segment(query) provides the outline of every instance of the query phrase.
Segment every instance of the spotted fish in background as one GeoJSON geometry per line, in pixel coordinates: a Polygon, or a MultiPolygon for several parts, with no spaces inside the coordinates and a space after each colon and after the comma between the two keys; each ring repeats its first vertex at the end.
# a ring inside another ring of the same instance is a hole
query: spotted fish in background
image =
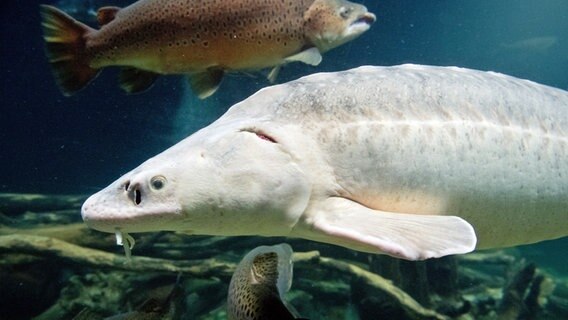
{"type": "Polygon", "coordinates": [[[273,68],[269,75],[269,80],[274,81],[281,65],[293,61],[300,61],[312,65],[320,64],[322,53],[351,40],[365,32],[375,20],[375,16],[367,11],[366,7],[343,0],[141,0],[125,8],[103,7],[98,10],[98,21],[101,28],[96,30],[75,20],[70,16],[53,6],[41,5],[41,11],[47,55],[57,82],[63,94],[69,96],[86,86],[106,66],[121,66],[120,87],[129,93],[141,92],[150,87],[159,74],[189,74],[191,87],[200,98],[205,98],[216,92],[225,72],[255,70],[273,68]]]}
{"type": "Polygon", "coordinates": [[[292,249],[289,245],[283,243],[278,245],[257,247],[251,251],[241,260],[230,281],[227,303],[227,315],[229,320],[260,320],[264,319],[279,320],[296,319],[283,302],[283,296],[291,288],[293,270],[292,249]]]}

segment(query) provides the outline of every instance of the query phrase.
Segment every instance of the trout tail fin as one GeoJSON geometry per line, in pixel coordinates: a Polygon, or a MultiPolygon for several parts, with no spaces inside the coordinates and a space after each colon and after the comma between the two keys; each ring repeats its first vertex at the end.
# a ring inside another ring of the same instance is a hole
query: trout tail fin
{"type": "Polygon", "coordinates": [[[69,96],[80,90],[98,75],[99,70],[90,67],[88,59],[85,53],[86,43],[86,35],[95,30],[77,21],[62,11],[52,6],[46,5],[41,5],[40,10],[42,18],[42,23],[47,56],[57,83],[60,89],[65,96],[69,96]]]}

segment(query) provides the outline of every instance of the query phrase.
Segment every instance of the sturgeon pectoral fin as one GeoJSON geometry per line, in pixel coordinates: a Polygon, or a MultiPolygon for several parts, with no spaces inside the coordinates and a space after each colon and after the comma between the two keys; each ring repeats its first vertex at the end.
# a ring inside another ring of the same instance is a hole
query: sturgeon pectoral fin
{"type": "Polygon", "coordinates": [[[190,85],[195,94],[201,99],[204,99],[214,94],[218,89],[223,78],[224,72],[222,69],[209,69],[207,71],[190,75],[189,77],[190,85]]]}
{"type": "Polygon", "coordinates": [[[459,217],[449,216],[407,214],[387,212],[371,209],[353,201],[343,198],[329,198],[320,206],[313,208],[314,212],[311,229],[312,234],[302,235],[307,238],[369,252],[385,253],[392,256],[409,260],[420,260],[470,252],[475,249],[476,237],[473,227],[467,222],[459,217]]]}
{"type": "Polygon", "coordinates": [[[130,94],[140,93],[150,88],[160,74],[129,67],[123,67],[119,75],[119,82],[121,89],[130,94]]]}
{"type": "Polygon", "coordinates": [[[307,49],[296,54],[283,59],[287,62],[299,61],[313,66],[320,65],[318,64],[322,61],[322,57],[321,54],[317,48],[313,47],[308,49],[307,49]]]}

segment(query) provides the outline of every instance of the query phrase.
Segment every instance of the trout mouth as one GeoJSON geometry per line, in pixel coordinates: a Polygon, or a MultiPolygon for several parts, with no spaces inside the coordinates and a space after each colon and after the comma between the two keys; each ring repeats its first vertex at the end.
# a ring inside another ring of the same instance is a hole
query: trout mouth
{"type": "Polygon", "coordinates": [[[371,25],[376,21],[376,17],[373,13],[365,12],[352,22],[345,31],[344,36],[345,36],[344,43],[355,38],[370,29],[371,25]]]}
{"type": "Polygon", "coordinates": [[[374,14],[367,12],[360,17],[355,20],[351,25],[352,27],[358,25],[364,25],[369,26],[375,22],[376,21],[376,17],[374,14]]]}

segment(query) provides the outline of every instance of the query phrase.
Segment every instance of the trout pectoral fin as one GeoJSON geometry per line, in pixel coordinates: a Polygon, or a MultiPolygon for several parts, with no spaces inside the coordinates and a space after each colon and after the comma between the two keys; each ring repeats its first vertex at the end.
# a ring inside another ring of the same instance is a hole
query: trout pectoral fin
{"type": "Polygon", "coordinates": [[[191,74],[189,77],[190,85],[195,94],[201,99],[205,99],[215,93],[219,87],[221,82],[223,78],[224,72],[222,69],[208,69],[207,71],[199,73],[191,74]]]}
{"type": "Polygon", "coordinates": [[[396,257],[411,260],[420,260],[470,252],[475,249],[476,237],[473,227],[463,219],[454,216],[426,215],[388,212],[371,209],[351,200],[338,197],[331,197],[309,210],[308,230],[299,231],[298,235],[305,238],[339,245],[361,251],[383,253],[396,257]]]}
{"type": "Polygon", "coordinates": [[[286,62],[291,62],[298,61],[314,66],[318,65],[322,60],[322,58],[321,54],[317,48],[313,47],[308,49],[307,49],[296,54],[288,57],[284,59],[286,62]]]}
{"type": "Polygon", "coordinates": [[[120,7],[110,6],[104,6],[106,7],[102,7],[97,10],[97,20],[100,27],[101,27],[105,25],[114,20],[118,11],[122,9],[120,7]]]}
{"type": "Polygon", "coordinates": [[[130,94],[139,93],[144,91],[150,88],[160,74],[129,67],[125,67],[120,70],[119,79],[120,87],[126,92],[130,94]]]}

